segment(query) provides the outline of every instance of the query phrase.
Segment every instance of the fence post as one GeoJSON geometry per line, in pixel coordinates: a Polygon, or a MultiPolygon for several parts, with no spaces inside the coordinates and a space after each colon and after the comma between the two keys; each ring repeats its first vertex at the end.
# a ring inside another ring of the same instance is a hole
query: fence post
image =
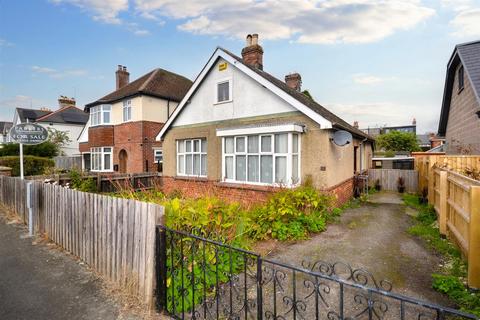
{"type": "Polygon", "coordinates": [[[447,209],[448,187],[448,172],[441,169],[440,174],[440,184],[439,189],[440,193],[439,200],[440,201],[439,206],[439,226],[440,232],[443,236],[447,234],[447,209]]]}
{"type": "Polygon", "coordinates": [[[428,178],[428,187],[427,185],[428,191],[428,203],[432,205],[434,205],[435,199],[435,171],[433,167],[430,167],[430,163],[429,163],[426,172],[427,170],[428,178]]]}
{"type": "Polygon", "coordinates": [[[470,211],[469,234],[468,259],[468,286],[476,289],[480,289],[480,186],[471,186],[470,193],[470,211]]]}
{"type": "Polygon", "coordinates": [[[167,274],[166,262],[167,260],[167,249],[166,230],[160,227],[156,227],[156,255],[155,259],[156,263],[156,274],[157,278],[156,285],[156,293],[157,309],[160,311],[167,311],[167,282],[166,284],[167,274]]]}
{"type": "MultiPolygon", "coordinates": [[[[262,264],[262,260],[261,256],[258,256],[257,259],[257,320],[262,320],[263,318],[263,285],[262,264]]],[[[275,277],[275,275],[272,276],[275,277]]]]}

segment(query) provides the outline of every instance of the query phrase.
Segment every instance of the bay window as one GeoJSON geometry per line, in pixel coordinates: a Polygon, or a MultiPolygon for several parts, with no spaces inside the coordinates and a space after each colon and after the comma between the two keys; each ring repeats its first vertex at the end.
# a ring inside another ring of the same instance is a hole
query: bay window
{"type": "Polygon", "coordinates": [[[111,122],[111,105],[97,105],[99,106],[91,107],[90,110],[90,116],[91,126],[103,125],[112,123],[111,122]]]}
{"type": "Polygon", "coordinates": [[[223,150],[222,160],[223,180],[227,182],[235,182],[265,185],[278,185],[293,186],[299,183],[300,172],[299,159],[300,152],[299,133],[283,133],[267,134],[248,135],[242,136],[226,136],[222,138],[223,150]]]}
{"type": "Polygon", "coordinates": [[[177,175],[182,176],[188,176],[207,177],[207,143],[206,139],[186,139],[184,140],[177,140],[177,175]]]}
{"type": "Polygon", "coordinates": [[[90,161],[91,171],[107,172],[112,171],[113,166],[112,147],[96,147],[90,149],[90,161]]]}

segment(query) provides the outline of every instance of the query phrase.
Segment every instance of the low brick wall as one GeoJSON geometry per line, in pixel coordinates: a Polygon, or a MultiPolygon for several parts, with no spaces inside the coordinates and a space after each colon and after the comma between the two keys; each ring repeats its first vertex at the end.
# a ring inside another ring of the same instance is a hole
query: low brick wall
{"type": "MultiPolygon", "coordinates": [[[[162,177],[161,190],[166,194],[171,194],[177,192],[188,198],[198,198],[206,196],[214,196],[227,201],[235,201],[240,203],[247,208],[259,203],[264,203],[275,192],[281,190],[281,188],[257,186],[237,184],[223,183],[213,181],[205,179],[197,178],[162,177]]],[[[336,205],[340,206],[353,197],[354,181],[353,177],[337,185],[321,191],[331,193],[336,197],[336,205]]]]}
{"type": "Polygon", "coordinates": [[[11,176],[12,169],[9,167],[0,166],[0,176],[11,176]]]}

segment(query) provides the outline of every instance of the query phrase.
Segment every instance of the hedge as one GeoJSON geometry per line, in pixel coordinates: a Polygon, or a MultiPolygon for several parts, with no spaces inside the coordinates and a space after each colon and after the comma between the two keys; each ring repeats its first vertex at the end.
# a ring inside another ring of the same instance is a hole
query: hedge
{"type": "MultiPolygon", "coordinates": [[[[37,145],[24,145],[23,147],[24,155],[28,155],[40,157],[52,158],[59,155],[59,150],[58,146],[53,143],[49,141],[47,141],[37,145]]],[[[9,143],[4,145],[0,150],[0,157],[9,156],[19,156],[19,144],[15,143],[9,143]]]]}
{"type": "MultiPolygon", "coordinates": [[[[53,160],[46,158],[26,155],[24,158],[24,176],[36,175],[40,175],[44,173],[48,168],[52,168],[56,165],[53,160]]],[[[4,157],[0,157],[0,166],[4,166],[12,168],[12,176],[20,176],[20,161],[19,156],[6,156],[4,157]]]]}

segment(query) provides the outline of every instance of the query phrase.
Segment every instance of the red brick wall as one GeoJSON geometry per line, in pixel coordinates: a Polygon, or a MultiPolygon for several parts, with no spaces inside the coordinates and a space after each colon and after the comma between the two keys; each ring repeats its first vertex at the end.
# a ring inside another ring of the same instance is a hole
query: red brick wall
{"type": "Polygon", "coordinates": [[[330,192],[335,196],[336,200],[336,205],[339,206],[343,205],[345,203],[353,197],[354,187],[354,179],[353,177],[351,178],[346,180],[336,185],[325,190],[323,191],[330,192]]]}
{"type": "Polygon", "coordinates": [[[89,130],[89,141],[88,143],[90,147],[92,147],[113,146],[114,142],[114,127],[109,125],[110,126],[100,126],[90,127],[89,130]]]}
{"type": "Polygon", "coordinates": [[[86,152],[90,152],[90,146],[88,142],[82,142],[84,143],[79,143],[79,151],[82,153],[86,152]]]}

